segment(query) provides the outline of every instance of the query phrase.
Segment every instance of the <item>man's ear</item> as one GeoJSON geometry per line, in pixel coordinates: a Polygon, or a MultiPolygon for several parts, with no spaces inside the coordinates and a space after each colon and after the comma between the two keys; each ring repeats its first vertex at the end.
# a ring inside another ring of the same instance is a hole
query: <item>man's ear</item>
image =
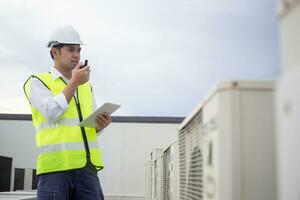
{"type": "Polygon", "coordinates": [[[52,47],[51,52],[54,58],[55,57],[59,54],[59,53],[57,48],[53,48],[52,47]]]}

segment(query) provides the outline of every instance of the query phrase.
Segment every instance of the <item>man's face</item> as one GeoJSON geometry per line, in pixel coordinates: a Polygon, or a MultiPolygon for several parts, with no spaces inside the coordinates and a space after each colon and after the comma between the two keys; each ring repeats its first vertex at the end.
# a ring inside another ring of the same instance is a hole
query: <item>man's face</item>
{"type": "Polygon", "coordinates": [[[69,69],[74,69],[75,66],[79,63],[80,59],[80,53],[81,49],[80,45],[64,45],[57,53],[56,60],[58,65],[59,64],[62,68],[69,69]]]}

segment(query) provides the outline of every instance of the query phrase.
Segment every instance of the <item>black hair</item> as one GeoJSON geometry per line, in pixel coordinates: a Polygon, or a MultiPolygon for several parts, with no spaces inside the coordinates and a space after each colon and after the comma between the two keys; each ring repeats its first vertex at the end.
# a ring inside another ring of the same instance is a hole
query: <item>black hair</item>
{"type": "Polygon", "coordinates": [[[52,48],[55,48],[59,50],[60,52],[61,47],[62,49],[65,44],[62,44],[60,43],[58,44],[53,45],[53,46],[50,51],[51,58],[54,59],[54,56],[52,54],[52,50],[51,52],[52,48]]]}

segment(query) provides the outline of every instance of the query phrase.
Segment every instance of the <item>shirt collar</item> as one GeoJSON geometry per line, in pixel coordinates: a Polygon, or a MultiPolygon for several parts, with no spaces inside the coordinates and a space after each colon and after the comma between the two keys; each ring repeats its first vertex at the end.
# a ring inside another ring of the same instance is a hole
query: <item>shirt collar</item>
{"type": "Polygon", "coordinates": [[[51,74],[53,79],[56,80],[56,79],[61,77],[62,78],[66,81],[68,82],[68,80],[54,67],[52,67],[50,71],[51,74]]]}

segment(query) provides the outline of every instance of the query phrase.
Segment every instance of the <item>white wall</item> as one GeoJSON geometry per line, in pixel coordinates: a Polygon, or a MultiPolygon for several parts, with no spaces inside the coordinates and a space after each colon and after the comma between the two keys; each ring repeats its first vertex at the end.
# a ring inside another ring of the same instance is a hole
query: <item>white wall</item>
{"type": "Polygon", "coordinates": [[[144,196],[145,192],[145,164],[146,160],[150,159],[150,153],[153,148],[158,147],[165,147],[177,139],[177,130],[178,124],[156,124],[126,123],[114,123],[111,127],[107,128],[103,134],[99,136],[100,145],[104,154],[105,167],[99,174],[105,194],[110,195],[121,195],[126,196],[131,195],[140,196],[144,196]]]}
{"type": "Polygon", "coordinates": [[[4,120],[0,120],[0,155],[9,157],[13,157],[13,166],[19,168],[35,168],[36,163],[35,159],[36,159],[35,136],[35,131],[31,122],[31,121],[4,120]]]}
{"type": "Polygon", "coordinates": [[[299,171],[300,163],[299,155],[300,148],[299,143],[300,137],[299,133],[300,109],[300,94],[299,90],[300,76],[300,28],[299,24],[300,20],[300,0],[281,0],[282,5],[286,5],[284,15],[280,20],[282,54],[283,62],[282,64],[283,76],[279,83],[276,102],[277,102],[277,141],[278,149],[277,147],[278,170],[278,192],[279,200],[287,200],[300,199],[300,175],[299,171]]]}
{"type": "MultiPolygon", "coordinates": [[[[146,160],[150,159],[150,153],[153,148],[163,148],[177,139],[177,128],[180,124],[165,124],[143,123],[112,123],[98,138],[99,143],[103,154],[105,166],[103,170],[99,172],[100,181],[105,194],[110,199],[144,199],[145,191],[145,164],[146,160]]],[[[36,161],[35,160],[36,155],[35,140],[35,133],[31,121],[0,120],[0,155],[6,156],[15,158],[13,166],[23,168],[35,168],[36,161]]]]}

